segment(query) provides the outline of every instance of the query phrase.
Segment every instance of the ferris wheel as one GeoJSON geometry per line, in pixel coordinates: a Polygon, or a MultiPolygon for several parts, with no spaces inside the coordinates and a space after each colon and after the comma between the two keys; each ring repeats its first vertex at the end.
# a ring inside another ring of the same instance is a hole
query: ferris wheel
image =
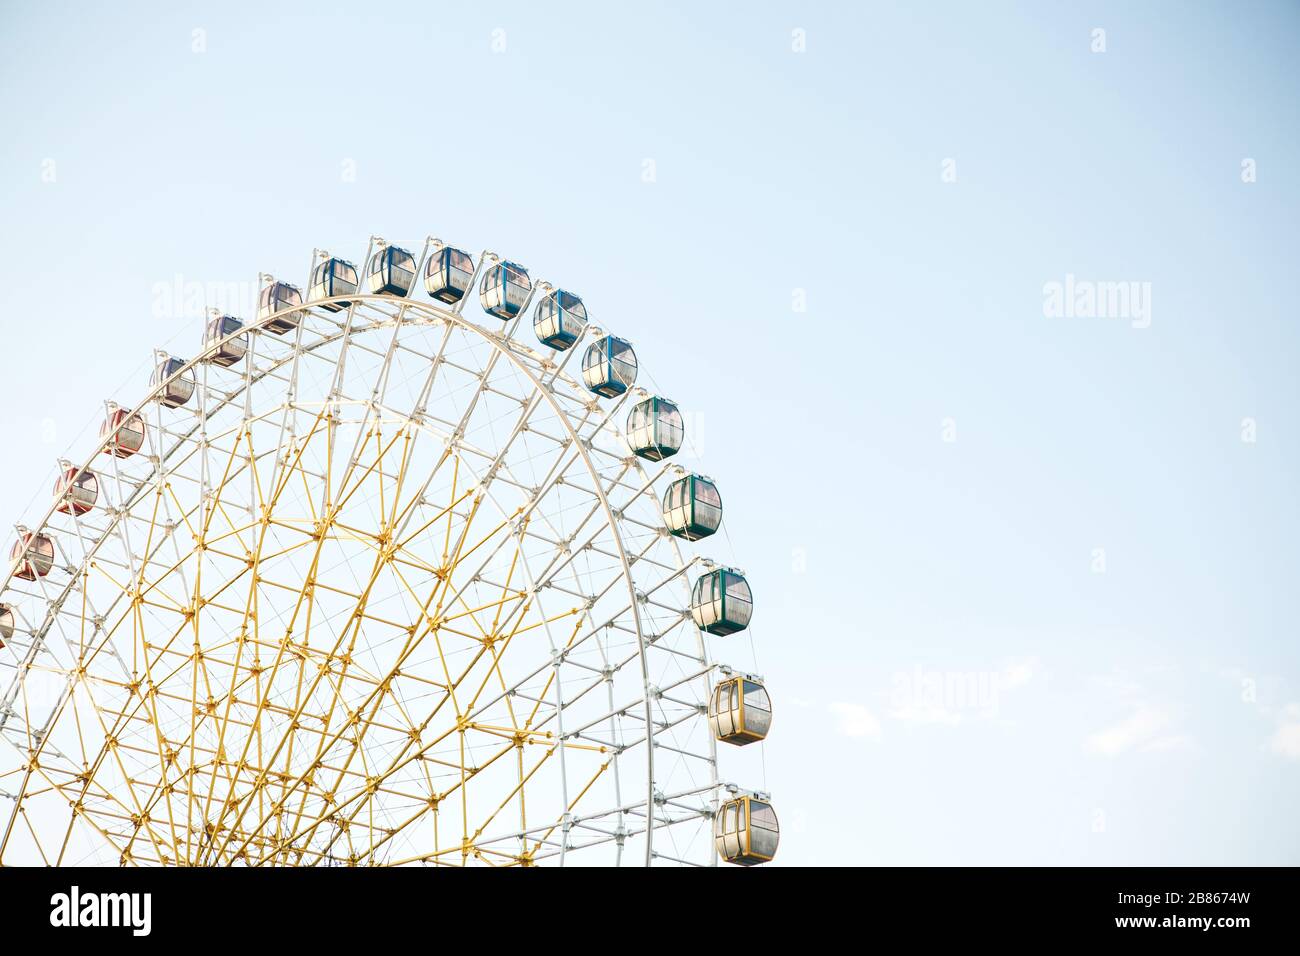
{"type": "Polygon", "coordinates": [[[59,462],[52,500],[38,521],[18,527],[0,598],[0,865],[458,865],[763,863],[774,858],[780,831],[769,797],[720,776],[720,751],[764,740],[773,710],[761,677],[727,666],[754,602],[742,571],[712,562],[695,544],[720,529],[723,511],[717,483],[671,463],[686,438],[679,406],[636,385],[638,362],[631,343],[591,324],[582,299],[487,251],[476,257],[430,236],[417,254],[373,236],[360,265],[314,250],[307,289],[263,275],[255,321],[213,313],[195,359],[159,353],[148,393],[136,405],[107,404],[98,442],[81,463],[59,462]],[[462,313],[477,286],[482,315],[473,321],[462,313]]]}

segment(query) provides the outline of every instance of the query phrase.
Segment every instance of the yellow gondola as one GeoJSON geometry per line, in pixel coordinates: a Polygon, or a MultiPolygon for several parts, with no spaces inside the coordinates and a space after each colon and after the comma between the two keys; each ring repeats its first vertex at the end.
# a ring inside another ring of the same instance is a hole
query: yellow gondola
{"type": "Polygon", "coordinates": [[[770,804],[751,796],[741,796],[722,804],[715,818],[715,844],[718,854],[724,861],[738,865],[751,866],[771,861],[775,856],[779,841],[779,827],[776,815],[770,804]]]}
{"type": "Polygon", "coordinates": [[[735,677],[719,682],[714,688],[710,698],[708,714],[711,729],[717,740],[740,746],[761,741],[769,734],[772,718],[772,709],[769,695],[761,683],[749,677],[735,677]]]}

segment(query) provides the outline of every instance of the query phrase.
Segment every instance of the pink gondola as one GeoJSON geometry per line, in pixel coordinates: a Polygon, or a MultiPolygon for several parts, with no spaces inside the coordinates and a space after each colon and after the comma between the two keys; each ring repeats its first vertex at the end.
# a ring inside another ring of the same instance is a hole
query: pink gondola
{"type": "Polygon", "coordinates": [[[138,452],[143,445],[145,436],[144,424],[137,418],[132,418],[129,410],[120,408],[112,410],[101,427],[100,435],[101,439],[108,439],[103,452],[125,459],[138,452]]]}
{"type": "Polygon", "coordinates": [[[54,486],[54,493],[57,503],[55,510],[69,515],[83,515],[90,511],[96,503],[98,496],[98,478],[93,472],[69,467],[57,479],[54,486]]]}
{"type": "Polygon", "coordinates": [[[29,581],[33,581],[48,574],[53,567],[54,561],[54,548],[52,540],[46,535],[34,532],[26,531],[20,533],[11,550],[10,558],[12,562],[17,562],[14,573],[17,577],[29,581]]]}

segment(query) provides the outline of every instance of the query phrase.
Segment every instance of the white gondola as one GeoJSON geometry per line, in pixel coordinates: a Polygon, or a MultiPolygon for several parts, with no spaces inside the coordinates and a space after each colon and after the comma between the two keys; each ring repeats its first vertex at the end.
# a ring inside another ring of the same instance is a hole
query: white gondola
{"type": "MultiPolygon", "coordinates": [[[[309,288],[309,298],[313,301],[330,299],[336,297],[355,293],[358,288],[358,280],[356,268],[351,263],[339,258],[330,258],[317,265],[313,271],[309,288]]],[[[335,312],[341,311],[349,307],[351,303],[347,301],[335,301],[333,302],[320,302],[320,307],[328,311],[335,312]]]]}
{"type": "Polygon", "coordinates": [[[194,393],[195,383],[192,371],[185,368],[187,362],[178,358],[168,358],[160,362],[151,377],[150,385],[155,387],[163,386],[156,399],[165,407],[177,408],[187,403],[194,393]]]}
{"type": "Polygon", "coordinates": [[[430,296],[439,301],[448,304],[459,302],[470,289],[474,270],[473,260],[468,253],[456,248],[444,246],[429,257],[425,271],[425,287],[430,296]]]}
{"type": "Polygon", "coordinates": [[[527,269],[515,262],[503,261],[494,265],[485,272],[480,287],[481,307],[488,313],[503,320],[512,319],[522,311],[533,288],[527,269]]]}
{"type": "Polygon", "coordinates": [[[11,607],[6,604],[0,604],[0,649],[4,648],[7,642],[11,640],[15,632],[15,616],[11,607]]]}
{"type": "Polygon", "coordinates": [[[405,298],[411,288],[415,278],[417,265],[414,256],[407,250],[394,246],[386,246],[375,252],[370,259],[367,280],[369,292],[405,298]]]}
{"type": "Polygon", "coordinates": [[[209,320],[205,327],[204,340],[205,356],[207,360],[223,367],[229,367],[241,361],[247,352],[248,344],[248,333],[236,335],[243,327],[242,321],[232,316],[220,315],[209,320]]]}
{"type": "Polygon", "coordinates": [[[70,515],[82,515],[90,511],[96,504],[98,497],[98,478],[91,470],[79,470],[73,467],[67,467],[54,484],[55,510],[70,515]]]}
{"type": "Polygon", "coordinates": [[[708,716],[715,740],[741,746],[761,741],[769,734],[772,718],[772,710],[770,698],[764,686],[753,678],[737,676],[720,682],[714,687],[709,703],[708,716]]]}
{"type": "Polygon", "coordinates": [[[663,516],[668,529],[672,535],[692,541],[711,535],[719,529],[722,517],[722,502],[716,486],[711,479],[701,475],[690,474],[671,483],[666,490],[663,501],[663,516]]]}
{"type": "Polygon", "coordinates": [[[34,581],[38,578],[45,577],[53,567],[55,553],[53,543],[49,536],[34,532],[21,530],[11,549],[10,560],[15,563],[15,576],[28,581],[34,581]]]}
{"type": "Polygon", "coordinates": [[[615,397],[622,394],[635,383],[638,367],[636,356],[632,346],[625,340],[609,335],[600,338],[588,347],[583,360],[583,376],[585,385],[593,392],[604,397],[615,397]]]}
{"type": "Polygon", "coordinates": [[[659,461],[679,452],[684,440],[684,427],[683,418],[677,406],[667,399],[653,396],[634,405],[629,413],[627,424],[628,442],[634,454],[651,461],[659,461]]]}
{"type": "Polygon", "coordinates": [[[724,803],[719,809],[714,824],[715,846],[719,855],[724,861],[738,865],[749,866],[770,862],[775,856],[779,842],[779,826],[775,812],[769,803],[750,796],[742,796],[724,803]]]}
{"type": "Polygon", "coordinates": [[[534,312],[534,328],[539,340],[550,348],[561,351],[570,348],[580,337],[587,325],[588,320],[587,311],[580,297],[561,289],[555,289],[540,299],[534,312]]]}
{"type": "Polygon", "coordinates": [[[121,458],[126,458],[140,451],[145,439],[145,429],[142,421],[125,408],[112,408],[101,427],[100,438],[106,442],[103,452],[121,458]]]}
{"type": "Polygon", "coordinates": [[[260,294],[257,317],[259,322],[264,322],[267,330],[278,335],[282,335],[296,328],[302,317],[303,294],[299,288],[288,283],[276,281],[265,287],[260,294]]]}

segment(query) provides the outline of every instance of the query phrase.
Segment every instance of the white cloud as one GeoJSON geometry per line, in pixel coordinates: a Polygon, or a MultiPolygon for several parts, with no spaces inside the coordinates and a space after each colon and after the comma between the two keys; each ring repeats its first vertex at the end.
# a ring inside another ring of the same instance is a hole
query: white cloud
{"type": "Polygon", "coordinates": [[[1170,741],[1187,739],[1168,736],[1158,736],[1172,723],[1169,714],[1162,710],[1147,706],[1141,706],[1130,716],[1088,737],[1086,743],[1087,750],[1107,756],[1113,756],[1138,747],[1145,749],[1172,749],[1166,745],[1170,741]]]}
{"type": "Polygon", "coordinates": [[[1292,703],[1283,708],[1280,714],[1278,725],[1269,743],[1270,750],[1280,755],[1291,758],[1300,758],[1300,704],[1292,703]]]}
{"type": "Polygon", "coordinates": [[[829,706],[829,710],[838,717],[837,732],[844,736],[858,738],[880,739],[881,727],[879,720],[865,707],[859,704],[843,702],[832,702],[829,706]]]}

